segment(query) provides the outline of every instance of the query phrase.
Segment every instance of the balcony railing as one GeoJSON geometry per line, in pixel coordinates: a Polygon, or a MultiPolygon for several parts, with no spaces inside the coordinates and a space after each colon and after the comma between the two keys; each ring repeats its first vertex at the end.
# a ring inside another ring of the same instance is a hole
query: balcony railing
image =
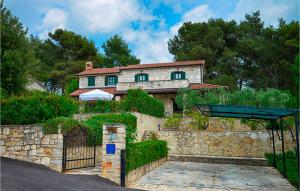
{"type": "Polygon", "coordinates": [[[188,87],[189,83],[190,82],[186,79],[184,80],[164,80],[156,81],[138,82],[118,82],[117,87],[116,86],[117,91],[125,91],[129,89],[138,89],[136,88],[145,89],[160,89],[179,88],[184,88],[188,87]]]}

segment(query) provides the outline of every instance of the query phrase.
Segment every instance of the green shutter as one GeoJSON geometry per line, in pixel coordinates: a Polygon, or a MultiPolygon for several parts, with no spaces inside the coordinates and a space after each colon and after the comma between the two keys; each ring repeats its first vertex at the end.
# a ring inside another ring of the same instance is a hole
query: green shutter
{"type": "Polygon", "coordinates": [[[135,82],[138,82],[138,76],[140,75],[136,74],[135,77],[135,82]]]}
{"type": "Polygon", "coordinates": [[[88,76],[88,86],[95,86],[95,76],[88,76]]]}
{"type": "Polygon", "coordinates": [[[118,82],[118,76],[115,76],[115,86],[118,82]]]}
{"type": "Polygon", "coordinates": [[[149,75],[148,74],[144,74],[145,76],[145,81],[148,81],[149,77],[149,75]]]}
{"type": "Polygon", "coordinates": [[[108,86],[108,76],[105,76],[105,86],[108,86]]]}
{"type": "Polygon", "coordinates": [[[186,75],[185,72],[182,72],[182,79],[186,79],[186,75]]]}
{"type": "Polygon", "coordinates": [[[175,78],[175,73],[173,71],[171,74],[171,80],[174,80],[175,78]]]}

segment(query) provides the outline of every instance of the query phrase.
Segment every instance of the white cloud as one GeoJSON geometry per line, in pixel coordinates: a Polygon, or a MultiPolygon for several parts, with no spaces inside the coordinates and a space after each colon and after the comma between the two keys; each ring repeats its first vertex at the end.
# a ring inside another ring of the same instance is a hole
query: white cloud
{"type": "Polygon", "coordinates": [[[229,19],[233,19],[239,21],[244,19],[245,18],[245,14],[248,13],[254,12],[258,10],[260,10],[262,20],[266,23],[264,24],[276,26],[278,24],[278,20],[279,18],[283,18],[287,16],[294,5],[291,3],[287,3],[286,1],[282,1],[276,2],[273,0],[262,0],[264,1],[258,0],[250,0],[252,1],[246,0],[239,0],[237,4],[233,13],[229,15],[229,19]]]}
{"type": "Polygon", "coordinates": [[[183,15],[180,22],[177,23],[170,28],[170,32],[171,36],[174,36],[176,33],[177,35],[178,30],[183,24],[185,22],[202,22],[206,21],[214,16],[214,14],[207,4],[202,4],[198,6],[183,14],[183,15]]]}
{"type": "Polygon", "coordinates": [[[102,33],[117,32],[123,28],[128,26],[133,22],[140,21],[144,22],[153,20],[155,18],[150,14],[135,0],[128,0],[124,1],[114,0],[78,0],[73,3],[72,8],[73,15],[80,24],[80,25],[85,31],[94,33],[98,32],[102,33]]]}
{"type": "Polygon", "coordinates": [[[56,29],[61,28],[66,28],[68,18],[68,14],[64,11],[60,9],[56,8],[51,8],[53,9],[48,9],[43,18],[43,20],[41,26],[37,27],[40,32],[39,37],[40,35],[40,38],[44,39],[48,37],[48,33],[51,32],[52,32],[56,29]]]}
{"type": "MultiPolygon", "coordinates": [[[[168,51],[168,40],[174,37],[178,30],[184,22],[190,21],[193,22],[197,22],[206,21],[214,15],[210,8],[206,4],[202,4],[184,13],[182,17],[180,22],[171,27],[167,30],[163,30],[155,31],[149,27],[146,29],[137,29],[139,30],[127,29],[123,34],[123,36],[127,42],[133,44],[134,48],[133,52],[137,57],[141,58],[142,63],[166,62],[172,60],[172,55],[168,51]]],[[[160,22],[164,22],[163,20],[160,22]]]]}
{"type": "Polygon", "coordinates": [[[163,31],[157,32],[150,29],[144,29],[138,30],[128,29],[124,31],[123,36],[126,41],[132,44],[133,44],[134,48],[133,52],[137,57],[141,59],[141,63],[145,63],[166,62],[172,60],[172,57],[168,51],[168,47],[167,43],[169,39],[170,36],[168,31],[163,31]]]}

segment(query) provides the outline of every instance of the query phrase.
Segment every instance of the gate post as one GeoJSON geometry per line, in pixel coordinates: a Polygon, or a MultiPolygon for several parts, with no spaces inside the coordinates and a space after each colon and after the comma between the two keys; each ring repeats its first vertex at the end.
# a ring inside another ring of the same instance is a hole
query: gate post
{"type": "Polygon", "coordinates": [[[125,150],[126,148],[126,132],[125,125],[121,124],[104,124],[103,127],[103,136],[102,157],[102,171],[101,173],[102,177],[107,178],[115,182],[120,185],[123,184],[123,180],[121,183],[121,150],[125,150]]]}

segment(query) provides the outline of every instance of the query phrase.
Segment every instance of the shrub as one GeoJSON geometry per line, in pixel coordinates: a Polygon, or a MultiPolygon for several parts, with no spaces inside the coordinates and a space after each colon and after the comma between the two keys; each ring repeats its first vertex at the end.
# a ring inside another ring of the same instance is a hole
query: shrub
{"type": "Polygon", "coordinates": [[[94,101],[84,102],[84,112],[87,113],[105,113],[116,112],[120,112],[121,110],[121,106],[120,102],[116,101],[111,101],[97,100],[99,101],[94,101]]]}
{"type": "Polygon", "coordinates": [[[137,119],[134,115],[125,113],[123,114],[100,114],[92,117],[84,122],[88,129],[89,127],[90,132],[93,132],[96,136],[96,143],[98,144],[102,144],[102,133],[103,129],[102,128],[104,123],[121,123],[126,125],[126,143],[130,143],[134,142],[136,135],[136,129],[137,119]]]}
{"type": "Polygon", "coordinates": [[[166,128],[174,128],[178,129],[181,121],[182,120],[182,116],[180,114],[176,114],[177,113],[173,114],[173,115],[166,118],[164,126],[166,128]]]}
{"type": "Polygon", "coordinates": [[[164,115],[164,104],[159,100],[152,97],[148,95],[148,93],[140,89],[128,89],[127,94],[126,98],[122,101],[122,106],[126,112],[127,111],[138,112],[146,114],[157,117],[163,117],[164,115]]]}
{"type": "Polygon", "coordinates": [[[208,125],[209,119],[209,117],[203,115],[199,112],[193,112],[189,114],[188,115],[189,118],[190,116],[191,120],[189,124],[190,127],[195,129],[202,130],[206,129],[208,125]]]}
{"type": "Polygon", "coordinates": [[[60,96],[53,94],[44,93],[38,92],[32,93],[34,94],[24,96],[16,97],[10,97],[6,99],[1,100],[1,124],[32,124],[46,121],[46,120],[54,117],[63,116],[69,116],[77,112],[79,107],[77,102],[71,98],[64,96],[60,96]]]}
{"type": "MultiPolygon", "coordinates": [[[[289,151],[285,153],[286,172],[286,176],[287,178],[291,183],[292,184],[298,187],[299,187],[298,171],[297,158],[296,154],[292,151],[289,151]]],[[[282,154],[280,153],[281,154],[276,154],[276,165],[277,170],[281,173],[283,173],[283,165],[282,154]]],[[[274,159],[273,154],[265,154],[265,156],[268,161],[269,165],[273,165],[273,163],[274,159]]]]}
{"type": "Polygon", "coordinates": [[[153,161],[160,159],[167,156],[168,151],[166,142],[161,140],[150,140],[146,141],[129,144],[126,149],[126,171],[127,173],[134,169],[135,169],[153,161]]]}
{"type": "Polygon", "coordinates": [[[44,123],[42,124],[45,134],[56,134],[58,131],[59,127],[60,127],[63,134],[65,134],[72,129],[75,128],[85,127],[84,124],[70,117],[57,117],[48,120],[44,123]]]}

